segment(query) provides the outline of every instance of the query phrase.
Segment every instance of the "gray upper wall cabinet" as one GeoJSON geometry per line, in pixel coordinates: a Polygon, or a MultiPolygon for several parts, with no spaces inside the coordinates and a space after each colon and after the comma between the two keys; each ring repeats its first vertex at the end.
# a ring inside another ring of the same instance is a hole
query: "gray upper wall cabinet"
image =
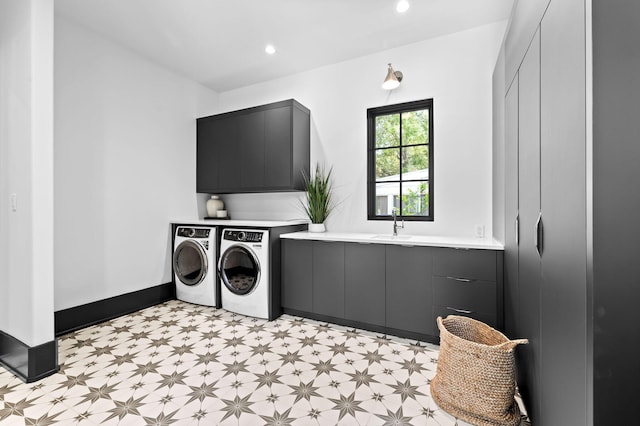
{"type": "Polygon", "coordinates": [[[310,139],[310,113],[308,109],[293,99],[197,119],[197,168],[196,191],[200,193],[238,193],[304,191],[304,175],[309,175],[310,139]]]}
{"type": "Polygon", "coordinates": [[[640,195],[635,187],[640,180],[640,146],[638,142],[640,107],[640,51],[636,45],[640,35],[640,2],[621,0],[546,0],[539,2],[517,1],[503,49],[506,56],[502,65],[506,83],[494,88],[494,96],[503,97],[493,105],[504,105],[504,120],[494,120],[506,127],[495,131],[504,135],[504,165],[504,183],[505,294],[507,335],[512,338],[530,338],[530,344],[516,349],[519,386],[533,424],[574,426],[630,423],[637,415],[635,390],[640,379],[640,324],[634,315],[640,305],[640,264],[638,257],[640,195]]]}

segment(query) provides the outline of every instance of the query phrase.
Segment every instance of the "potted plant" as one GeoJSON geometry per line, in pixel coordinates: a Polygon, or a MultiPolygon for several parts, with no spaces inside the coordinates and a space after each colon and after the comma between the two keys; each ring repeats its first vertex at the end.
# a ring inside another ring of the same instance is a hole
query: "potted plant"
{"type": "Polygon", "coordinates": [[[331,167],[327,173],[324,168],[316,164],[315,171],[312,176],[308,177],[303,174],[306,190],[306,203],[301,200],[301,203],[305,212],[311,221],[309,228],[309,232],[325,232],[326,229],[324,223],[331,212],[333,208],[331,177],[332,169],[331,167]]]}

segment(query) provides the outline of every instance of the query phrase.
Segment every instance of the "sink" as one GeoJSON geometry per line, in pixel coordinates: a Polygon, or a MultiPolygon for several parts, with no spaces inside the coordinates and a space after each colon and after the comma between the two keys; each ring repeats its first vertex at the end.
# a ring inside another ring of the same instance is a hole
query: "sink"
{"type": "Polygon", "coordinates": [[[385,235],[376,235],[372,237],[373,239],[390,240],[409,240],[413,237],[409,235],[396,235],[396,236],[389,234],[385,235]]]}

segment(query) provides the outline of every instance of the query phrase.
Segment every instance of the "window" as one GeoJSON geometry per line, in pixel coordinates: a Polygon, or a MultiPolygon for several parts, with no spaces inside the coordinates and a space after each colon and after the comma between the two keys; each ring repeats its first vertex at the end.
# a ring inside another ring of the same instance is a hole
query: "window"
{"type": "Polygon", "coordinates": [[[433,99],[424,100],[367,109],[368,134],[368,219],[373,220],[390,220],[394,207],[398,217],[408,220],[433,221],[433,99]]]}

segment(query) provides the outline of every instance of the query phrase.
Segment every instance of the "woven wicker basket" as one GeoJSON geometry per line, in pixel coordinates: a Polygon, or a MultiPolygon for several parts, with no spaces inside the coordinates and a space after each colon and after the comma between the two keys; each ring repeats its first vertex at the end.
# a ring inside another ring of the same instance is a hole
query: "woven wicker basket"
{"type": "Polygon", "coordinates": [[[520,424],[520,410],[514,398],[515,390],[515,364],[513,350],[517,345],[529,343],[526,339],[510,340],[500,332],[481,322],[467,317],[451,315],[444,319],[438,316],[437,321],[440,332],[440,350],[436,374],[430,385],[431,395],[439,407],[456,417],[472,424],[480,426],[516,426],[520,424]]]}

